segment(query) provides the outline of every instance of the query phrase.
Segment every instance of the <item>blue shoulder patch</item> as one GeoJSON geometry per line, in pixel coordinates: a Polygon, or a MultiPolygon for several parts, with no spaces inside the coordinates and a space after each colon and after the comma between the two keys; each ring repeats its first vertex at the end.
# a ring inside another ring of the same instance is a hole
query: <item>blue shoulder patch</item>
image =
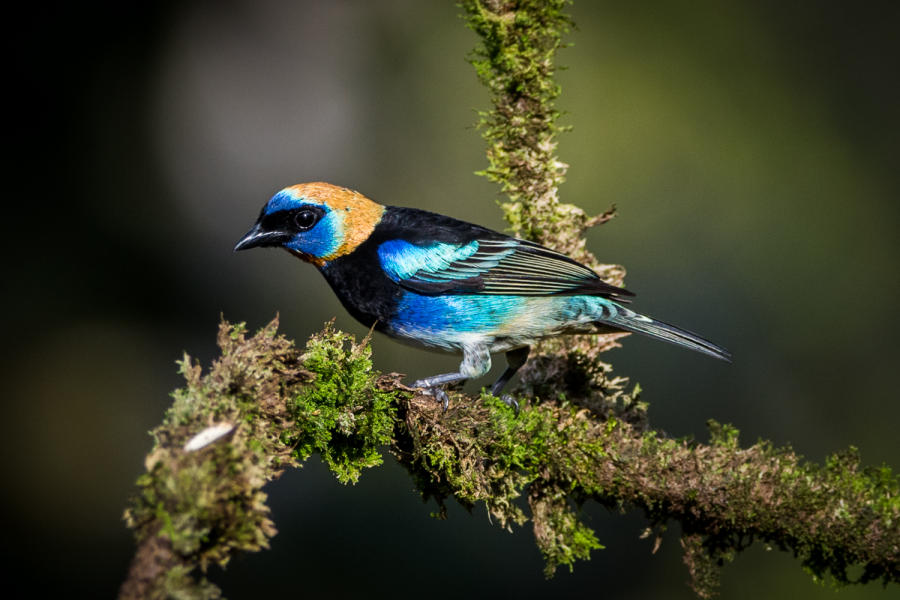
{"type": "Polygon", "coordinates": [[[412,277],[418,272],[433,273],[444,271],[452,262],[464,260],[478,251],[479,242],[474,240],[464,245],[441,243],[435,243],[425,246],[420,246],[401,240],[392,240],[383,243],[379,246],[377,251],[382,268],[389,278],[398,283],[412,277]]]}

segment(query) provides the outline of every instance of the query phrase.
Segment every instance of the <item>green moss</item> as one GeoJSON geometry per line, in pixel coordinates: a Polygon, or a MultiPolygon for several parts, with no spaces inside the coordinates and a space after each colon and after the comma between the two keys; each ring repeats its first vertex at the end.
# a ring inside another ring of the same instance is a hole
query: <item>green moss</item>
{"type": "Polygon", "coordinates": [[[376,384],[377,374],[372,370],[371,353],[367,340],[358,345],[348,334],[336,331],[329,324],[324,331],[310,339],[303,357],[304,365],[316,375],[316,385],[306,387],[288,403],[289,410],[296,423],[295,436],[288,441],[295,446],[294,456],[301,461],[318,452],[324,461],[342,483],[356,482],[364,468],[381,465],[382,459],[379,449],[390,443],[395,418],[394,395],[378,390],[376,384]]]}
{"type": "Polygon", "coordinates": [[[707,422],[707,427],[710,433],[710,441],[713,445],[720,446],[727,449],[735,449],[739,447],[739,430],[728,424],[721,424],[710,418],[707,422]]]}

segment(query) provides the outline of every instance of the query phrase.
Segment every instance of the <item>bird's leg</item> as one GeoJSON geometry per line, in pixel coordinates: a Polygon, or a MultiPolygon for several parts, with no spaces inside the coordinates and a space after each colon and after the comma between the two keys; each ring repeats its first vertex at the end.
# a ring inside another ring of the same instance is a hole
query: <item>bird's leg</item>
{"type": "Polygon", "coordinates": [[[468,346],[463,348],[463,360],[460,365],[460,371],[453,373],[440,374],[418,380],[413,383],[411,387],[420,388],[425,388],[427,394],[434,395],[436,399],[442,402],[443,408],[447,410],[449,403],[449,398],[443,387],[448,384],[482,376],[490,370],[491,364],[491,358],[487,346],[468,346]]]}
{"type": "MultiPolygon", "coordinates": [[[[520,368],[524,365],[527,360],[530,350],[528,345],[523,347],[511,350],[506,353],[507,367],[504,372],[491,387],[491,395],[498,396],[504,387],[520,368]]],[[[508,405],[515,408],[516,413],[518,413],[519,407],[517,402],[511,395],[505,394],[500,398],[508,405]]]]}
{"type": "Polygon", "coordinates": [[[501,391],[518,370],[524,365],[531,349],[528,345],[523,347],[511,350],[506,353],[506,357],[508,366],[504,372],[491,387],[491,392],[494,396],[498,396],[501,391]]]}

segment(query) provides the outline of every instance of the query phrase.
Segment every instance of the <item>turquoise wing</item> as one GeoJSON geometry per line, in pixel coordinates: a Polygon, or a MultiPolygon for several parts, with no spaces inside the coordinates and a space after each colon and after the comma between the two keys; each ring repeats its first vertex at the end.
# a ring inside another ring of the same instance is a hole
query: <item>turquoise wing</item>
{"type": "Polygon", "coordinates": [[[591,269],[564,255],[534,243],[513,238],[477,239],[461,244],[437,242],[426,244],[417,244],[404,240],[392,240],[381,243],[377,251],[381,267],[389,278],[404,288],[424,295],[459,294],[513,295],[520,296],[574,295],[597,295],[622,301],[622,296],[634,296],[631,292],[606,283],[591,269]]]}

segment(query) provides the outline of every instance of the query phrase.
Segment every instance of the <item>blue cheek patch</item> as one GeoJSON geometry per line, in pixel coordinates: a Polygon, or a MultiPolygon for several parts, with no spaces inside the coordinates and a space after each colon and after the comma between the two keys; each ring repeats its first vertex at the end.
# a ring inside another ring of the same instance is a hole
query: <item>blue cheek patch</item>
{"type": "Polygon", "coordinates": [[[382,268],[390,279],[396,282],[410,278],[420,271],[435,273],[447,268],[452,262],[464,260],[476,252],[479,246],[477,240],[461,246],[453,244],[436,243],[425,246],[418,246],[402,240],[391,240],[380,245],[377,251],[382,268]]]}
{"type": "Polygon", "coordinates": [[[323,209],[327,212],[318,223],[310,230],[298,233],[289,241],[283,245],[287,248],[317,258],[326,260],[339,249],[344,239],[344,216],[343,211],[333,211],[325,204],[313,202],[290,189],[285,189],[275,194],[267,203],[264,210],[265,215],[272,215],[281,211],[287,211],[297,209],[307,205],[323,209]]]}
{"type": "Polygon", "coordinates": [[[310,230],[299,233],[284,245],[288,248],[320,259],[327,260],[339,249],[344,238],[344,215],[342,211],[330,211],[310,230]]]}

